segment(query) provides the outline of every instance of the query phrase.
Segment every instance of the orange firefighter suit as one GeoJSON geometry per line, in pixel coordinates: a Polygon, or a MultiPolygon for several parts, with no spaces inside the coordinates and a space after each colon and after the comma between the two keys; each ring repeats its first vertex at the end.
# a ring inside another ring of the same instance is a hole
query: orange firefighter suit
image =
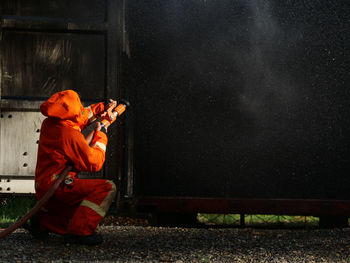
{"type": "Polygon", "coordinates": [[[104,103],[96,103],[84,109],[77,93],[72,90],[66,90],[55,94],[40,106],[41,113],[47,117],[41,127],[39,142],[35,181],[36,197],[40,199],[48,191],[64,168],[68,165],[75,167],[69,174],[52,197],[40,212],[40,230],[62,234],[70,234],[82,236],[92,235],[100,221],[105,215],[115,195],[116,189],[115,185],[112,181],[101,179],[79,179],[77,175],[78,171],[94,172],[99,171],[104,164],[107,141],[106,133],[97,130],[90,145],[86,141],[81,131],[101,114],[104,110],[104,103]]]}

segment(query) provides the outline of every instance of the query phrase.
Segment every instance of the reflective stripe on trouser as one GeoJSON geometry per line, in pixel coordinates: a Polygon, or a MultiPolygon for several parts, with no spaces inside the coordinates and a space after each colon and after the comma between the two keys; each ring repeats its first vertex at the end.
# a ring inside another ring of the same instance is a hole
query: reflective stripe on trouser
{"type": "Polygon", "coordinates": [[[68,186],[63,184],[61,186],[56,192],[53,198],[45,206],[46,212],[41,211],[41,217],[40,221],[42,230],[48,230],[55,233],[62,234],[70,233],[78,235],[89,235],[93,233],[101,220],[105,215],[109,208],[109,207],[115,196],[116,190],[115,184],[111,181],[98,179],[74,179],[74,182],[68,186]]]}
{"type": "Polygon", "coordinates": [[[115,184],[111,181],[106,180],[106,184],[100,189],[96,189],[93,193],[85,198],[77,209],[70,223],[68,230],[69,233],[79,235],[88,235],[93,233],[101,219],[105,216],[114,198],[116,193],[116,189],[115,184]],[[108,188],[108,194],[106,195],[101,194],[101,192],[105,192],[108,188]],[[81,223],[84,222],[84,224],[81,223]]]}

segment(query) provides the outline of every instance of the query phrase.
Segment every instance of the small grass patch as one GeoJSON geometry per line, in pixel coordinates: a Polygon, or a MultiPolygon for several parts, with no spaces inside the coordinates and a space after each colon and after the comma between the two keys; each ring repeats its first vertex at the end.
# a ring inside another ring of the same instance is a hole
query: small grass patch
{"type": "MultiPolygon", "coordinates": [[[[290,227],[288,226],[303,227],[314,227],[318,226],[319,221],[319,217],[305,216],[294,216],[272,215],[242,215],[244,218],[244,226],[283,226],[290,227]]],[[[198,221],[205,224],[212,225],[241,226],[242,219],[240,214],[198,214],[198,221]]]]}
{"type": "Polygon", "coordinates": [[[240,224],[240,215],[238,214],[205,214],[199,213],[201,214],[198,214],[197,218],[200,223],[202,223],[210,225],[222,225],[239,226],[240,224]]]}
{"type": "Polygon", "coordinates": [[[28,197],[28,196],[25,197],[21,196],[12,196],[10,197],[0,197],[0,227],[6,227],[14,222],[20,217],[24,215],[34,206],[36,202],[36,198],[33,196],[28,197]]]}

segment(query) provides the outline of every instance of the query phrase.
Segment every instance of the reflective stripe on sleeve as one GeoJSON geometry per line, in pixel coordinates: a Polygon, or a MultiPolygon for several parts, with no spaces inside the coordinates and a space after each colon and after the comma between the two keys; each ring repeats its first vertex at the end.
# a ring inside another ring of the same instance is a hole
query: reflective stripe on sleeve
{"type": "Polygon", "coordinates": [[[106,145],[100,142],[96,142],[92,147],[94,148],[99,147],[101,149],[105,152],[106,150],[106,145]]]}
{"type": "Polygon", "coordinates": [[[85,108],[85,110],[89,111],[88,112],[88,118],[91,119],[89,118],[93,117],[93,113],[91,107],[90,106],[85,108]]]}
{"type": "Polygon", "coordinates": [[[90,123],[94,122],[97,118],[93,115],[93,112],[90,106],[86,107],[85,109],[88,113],[88,119],[89,123],[90,123]]]}

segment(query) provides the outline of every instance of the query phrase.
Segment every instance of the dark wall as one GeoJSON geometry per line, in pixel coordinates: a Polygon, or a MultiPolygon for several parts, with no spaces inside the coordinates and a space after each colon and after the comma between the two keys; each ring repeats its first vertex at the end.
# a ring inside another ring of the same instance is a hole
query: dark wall
{"type": "Polygon", "coordinates": [[[135,174],[138,195],[151,196],[192,196],[197,197],[343,199],[350,199],[349,153],[350,117],[350,50],[348,44],[350,40],[350,3],[346,0],[293,1],[225,0],[215,1],[183,0],[151,1],[129,0],[126,7],[126,36],[128,48],[123,59],[124,69],[123,84],[130,94],[135,116],[135,174]]]}
{"type": "MultiPolygon", "coordinates": [[[[42,98],[64,89],[75,88],[85,100],[97,100],[106,96],[116,98],[125,93],[132,104],[129,114],[135,132],[128,137],[130,155],[134,153],[134,160],[128,163],[135,175],[136,195],[251,198],[316,198],[349,199],[349,124],[349,98],[350,60],[349,37],[350,3],[345,0],[290,1],[226,0],[155,0],[149,1],[81,0],[77,1],[59,0],[0,0],[1,27],[0,52],[1,71],[0,80],[1,96],[21,99],[29,97],[42,98]]],[[[115,131],[110,131],[110,146],[106,166],[108,176],[121,176],[123,169],[122,152],[127,148],[115,131]]]]}

